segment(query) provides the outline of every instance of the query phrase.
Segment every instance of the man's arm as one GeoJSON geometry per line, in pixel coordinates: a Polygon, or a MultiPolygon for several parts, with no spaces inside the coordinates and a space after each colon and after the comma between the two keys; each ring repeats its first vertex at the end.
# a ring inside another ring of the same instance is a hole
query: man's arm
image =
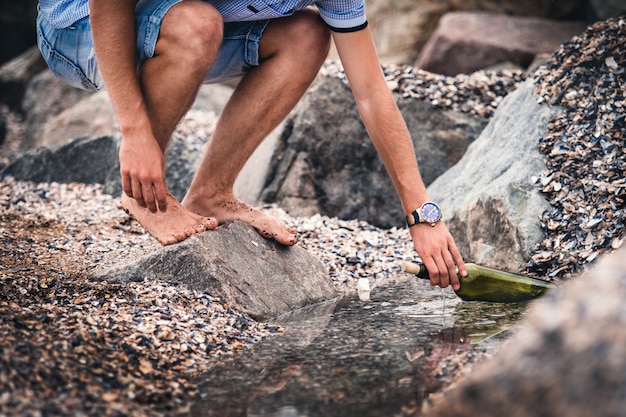
{"type": "Polygon", "coordinates": [[[165,169],[163,152],[154,136],[137,74],[136,47],[136,35],[134,11],[137,0],[89,0],[90,16],[95,51],[104,83],[119,121],[122,137],[122,143],[120,149],[120,170],[123,190],[129,196],[137,200],[140,205],[146,206],[155,212],[157,208],[165,211],[166,203],[165,169]]]}
{"type": "MultiPolygon", "coordinates": [[[[355,32],[343,33],[333,33],[333,38],[342,63],[353,92],[361,118],[394,184],[406,215],[429,200],[425,186],[419,171],[412,142],[404,120],[385,81],[369,27],[355,32]]],[[[415,248],[428,270],[432,284],[446,288],[450,283],[455,290],[460,286],[455,267],[457,265],[462,276],[466,276],[466,267],[453,239],[443,222],[439,221],[434,227],[424,224],[418,224],[409,228],[415,248]]]]}

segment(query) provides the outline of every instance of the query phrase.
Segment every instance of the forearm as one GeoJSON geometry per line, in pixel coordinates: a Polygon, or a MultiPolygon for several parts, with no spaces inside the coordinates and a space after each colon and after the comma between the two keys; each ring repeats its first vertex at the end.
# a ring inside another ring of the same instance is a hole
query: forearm
{"type": "Polygon", "coordinates": [[[405,122],[384,79],[369,30],[368,28],[356,33],[334,34],[335,42],[354,95],[361,118],[387,170],[399,196],[405,213],[409,213],[428,200],[426,189],[419,171],[412,142],[405,122]]]}
{"type": "Polygon", "coordinates": [[[147,111],[144,103],[137,73],[136,50],[136,33],[134,17],[134,10],[137,0],[89,0],[90,16],[95,51],[101,73],[112,104],[118,118],[123,136],[132,136],[133,132],[148,131],[150,127],[147,111]]]}
{"type": "Polygon", "coordinates": [[[361,100],[358,106],[361,117],[370,136],[386,168],[400,199],[405,213],[409,213],[429,199],[425,185],[419,171],[411,138],[405,122],[393,99],[391,93],[387,90],[361,100]]]}

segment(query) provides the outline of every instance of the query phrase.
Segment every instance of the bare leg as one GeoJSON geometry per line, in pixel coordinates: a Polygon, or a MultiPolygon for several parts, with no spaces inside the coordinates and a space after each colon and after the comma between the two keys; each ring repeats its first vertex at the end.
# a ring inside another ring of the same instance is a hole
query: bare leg
{"type": "Polygon", "coordinates": [[[315,12],[303,11],[289,18],[271,21],[265,31],[260,46],[261,64],[250,71],[241,81],[221,115],[202,162],[183,201],[185,207],[198,214],[216,217],[220,223],[237,220],[250,224],[266,237],[275,239],[282,244],[293,245],[298,241],[296,231],[284,225],[255,208],[237,199],[233,193],[233,186],[236,178],[245,163],[260,143],[286,116],[302,96],[317,74],[328,53],[329,43],[329,32],[315,12]]]}
{"type": "MultiPolygon", "coordinates": [[[[188,0],[174,6],[165,16],[156,46],[155,55],[142,66],[140,76],[144,97],[151,121],[153,133],[164,153],[176,125],[192,104],[205,75],[215,59],[221,42],[223,25],[220,15],[212,6],[202,2],[188,0]]],[[[172,195],[168,196],[167,210],[154,213],[147,208],[140,205],[133,199],[123,194],[122,199],[122,207],[137,219],[147,231],[164,245],[179,242],[194,234],[217,227],[217,220],[196,214],[183,207],[172,195]]]]}

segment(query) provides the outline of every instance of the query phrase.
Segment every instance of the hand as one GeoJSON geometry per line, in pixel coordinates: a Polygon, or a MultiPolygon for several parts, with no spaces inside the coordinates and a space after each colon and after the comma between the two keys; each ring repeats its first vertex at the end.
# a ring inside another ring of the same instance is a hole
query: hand
{"type": "Polygon", "coordinates": [[[165,182],[165,157],[156,140],[151,135],[147,138],[142,137],[124,138],[120,147],[119,156],[123,192],[130,197],[135,199],[140,206],[147,207],[152,213],[158,210],[166,211],[167,188],[165,182]]]}
{"type": "Polygon", "coordinates": [[[453,239],[444,223],[440,220],[433,228],[429,224],[421,223],[413,226],[409,228],[413,241],[414,247],[428,271],[431,285],[445,288],[450,284],[454,290],[460,289],[460,283],[456,270],[457,266],[462,277],[467,276],[466,267],[459,251],[453,239]]]}

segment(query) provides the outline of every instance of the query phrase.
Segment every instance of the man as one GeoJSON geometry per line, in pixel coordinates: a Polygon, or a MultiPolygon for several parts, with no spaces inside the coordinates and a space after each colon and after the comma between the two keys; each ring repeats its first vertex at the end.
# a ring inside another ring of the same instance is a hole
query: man
{"type": "Polygon", "coordinates": [[[232,185],[244,164],[263,139],[282,121],[308,88],[327,56],[331,34],[353,91],[361,117],[392,179],[406,213],[414,246],[430,273],[432,285],[459,287],[455,266],[466,275],[463,260],[434,203],[428,203],[428,196],[418,168],[408,130],[385,82],[366,18],[363,0],[40,0],[37,24],[39,46],[52,72],[70,84],[90,91],[106,87],[120,124],[122,139],[119,155],[123,190],[122,206],[164,245],[178,242],[193,234],[215,228],[218,223],[237,220],[250,224],[262,235],[286,245],[297,243],[296,231],[235,198],[232,185]],[[165,183],[165,150],[176,125],[192,104],[202,83],[219,82],[242,76],[241,80],[223,111],[200,166],[181,204],[168,193],[165,183]]]}

